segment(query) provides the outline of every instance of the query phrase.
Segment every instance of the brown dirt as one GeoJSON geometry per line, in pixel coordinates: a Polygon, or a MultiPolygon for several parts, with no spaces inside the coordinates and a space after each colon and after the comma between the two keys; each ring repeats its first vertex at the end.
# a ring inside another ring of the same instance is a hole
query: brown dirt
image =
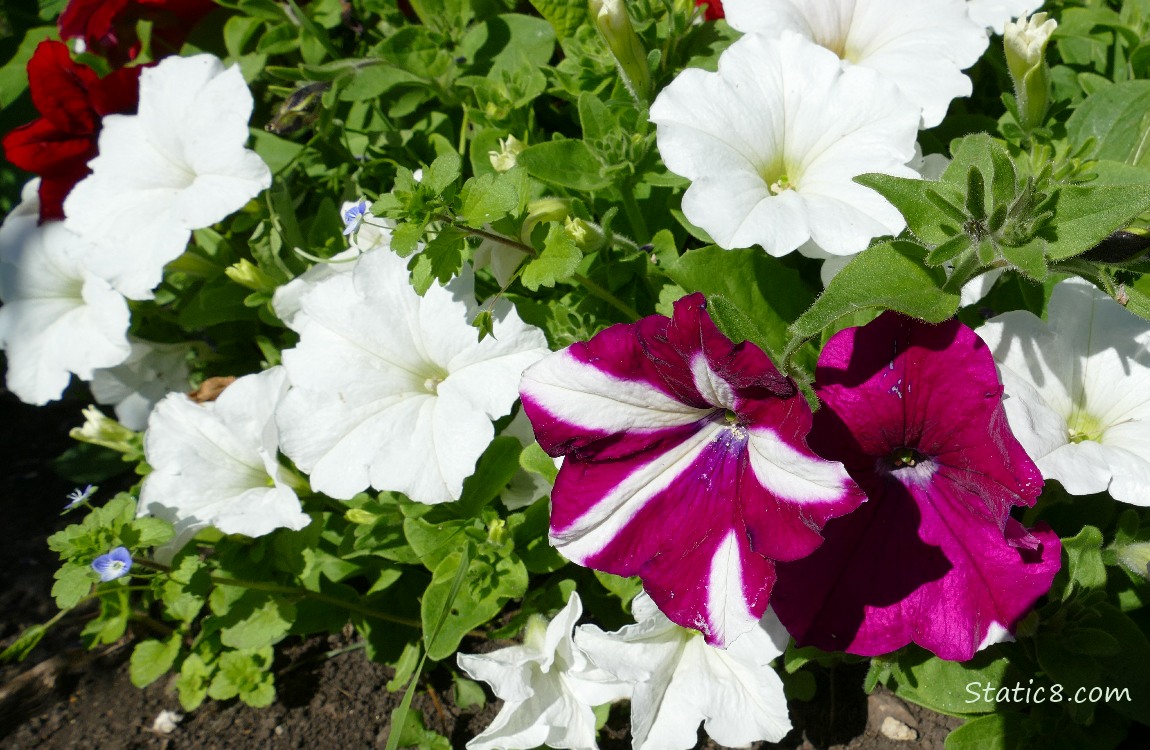
{"type": "MultiPolygon", "coordinates": [[[[367,660],[360,649],[325,658],[324,654],[354,645],[354,633],[282,643],[276,664],[278,699],[271,707],[256,710],[236,701],[209,702],[182,719],[171,734],[156,733],[151,726],[161,711],[181,711],[170,681],[164,679],[140,691],[128,679],[130,639],[90,654],[78,642],[85,615],[81,610],[56,627],[24,663],[0,666],[0,745],[19,750],[81,748],[88,750],[220,750],[258,748],[352,749],[385,747],[390,713],[401,697],[385,689],[392,670],[367,660]]],[[[47,536],[72,520],[59,515],[74,484],[52,473],[48,463],[71,445],[67,429],[80,423],[81,402],[73,401],[42,408],[25,406],[6,393],[0,397],[0,520],[0,648],[8,645],[26,626],[47,620],[56,612],[49,593],[57,560],[44,543],[47,536]]],[[[868,698],[860,688],[865,670],[862,665],[815,672],[817,691],[814,701],[791,703],[794,731],[778,745],[759,743],[757,748],[833,748],[837,750],[941,750],[947,734],[961,722],[900,701],[881,691],[868,698]],[[894,741],[880,734],[881,720],[888,713],[916,730],[916,741],[894,741]]],[[[413,700],[429,727],[448,737],[458,749],[487,725],[499,707],[493,699],[482,712],[460,712],[451,701],[449,681],[434,672],[413,700]]],[[[626,705],[615,706],[600,739],[603,750],[630,748],[626,705]]],[[[698,748],[719,747],[700,733],[698,748]]],[[[110,484],[99,495],[111,497],[110,484]]]]}

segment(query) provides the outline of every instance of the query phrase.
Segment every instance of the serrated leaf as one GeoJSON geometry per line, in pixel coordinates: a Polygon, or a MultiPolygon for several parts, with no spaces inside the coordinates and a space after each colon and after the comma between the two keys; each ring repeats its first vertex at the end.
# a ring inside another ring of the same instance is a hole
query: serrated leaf
{"type": "Polygon", "coordinates": [[[238,649],[254,649],[275,644],[286,636],[295,618],[295,606],[284,599],[268,598],[255,608],[240,621],[225,627],[220,632],[220,639],[224,645],[238,649]]]}
{"type": "Polygon", "coordinates": [[[90,567],[69,562],[63,565],[54,575],[55,581],[50,594],[55,598],[57,607],[63,610],[70,609],[78,604],[83,598],[89,594],[97,577],[90,567]]]}
{"type": "Polygon", "coordinates": [[[151,639],[142,641],[136,645],[130,660],[129,673],[132,684],[138,688],[142,688],[152,683],[171,669],[179,653],[182,640],[179,634],[175,633],[164,641],[151,639]]]}
{"type": "Polygon", "coordinates": [[[544,248],[538,257],[529,261],[522,272],[521,281],[530,291],[537,291],[540,286],[552,287],[558,282],[570,279],[575,273],[583,257],[582,252],[574,240],[558,222],[551,222],[544,244],[544,248]]]}
{"type": "Polygon", "coordinates": [[[482,549],[469,560],[456,551],[444,559],[437,568],[421,602],[421,613],[425,634],[431,634],[445,609],[447,613],[438,636],[433,643],[427,644],[428,658],[439,660],[450,657],[468,631],[486,623],[496,616],[509,599],[522,596],[527,590],[527,573],[521,561],[515,556],[493,557],[491,552],[482,549]],[[449,602],[450,592],[462,561],[468,564],[463,583],[467,596],[457,596],[449,602]]]}
{"type": "Polygon", "coordinates": [[[519,203],[519,197],[513,181],[494,174],[485,174],[469,180],[465,183],[461,193],[462,207],[461,211],[464,221],[471,227],[480,228],[484,225],[497,221],[516,209],[519,203]]]}
{"type": "Polygon", "coordinates": [[[421,184],[431,190],[435,195],[440,195],[461,176],[462,161],[458,153],[453,151],[438,155],[427,170],[421,184]]]}
{"type": "Polygon", "coordinates": [[[587,4],[581,0],[530,0],[530,4],[537,10],[542,17],[550,23],[559,39],[564,40],[572,36],[579,27],[587,18],[587,4]]]}

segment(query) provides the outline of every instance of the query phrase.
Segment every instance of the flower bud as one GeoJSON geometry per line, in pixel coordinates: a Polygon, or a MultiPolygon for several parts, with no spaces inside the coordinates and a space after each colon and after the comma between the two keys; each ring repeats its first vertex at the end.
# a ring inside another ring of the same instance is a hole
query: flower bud
{"type": "Polygon", "coordinates": [[[650,89],[650,80],[646,52],[632,25],[622,0],[589,0],[589,11],[595,25],[606,42],[614,58],[622,79],[628,90],[635,99],[641,103],[647,102],[650,89]]]}
{"type": "Polygon", "coordinates": [[[272,292],[278,287],[275,281],[263,271],[246,259],[241,260],[225,269],[225,274],[233,281],[253,291],[272,292]]]}
{"type": "Polygon", "coordinates": [[[1020,125],[1028,132],[1043,123],[1049,105],[1050,89],[1048,70],[1045,60],[1045,49],[1058,23],[1054,19],[1047,19],[1047,13],[1038,13],[1027,19],[1020,19],[1016,22],[1008,22],[1005,27],[1004,44],[1007,63],[1014,86],[1020,125]]]}
{"type": "Polygon", "coordinates": [[[1145,578],[1150,579],[1150,542],[1137,542],[1128,544],[1116,550],[1119,562],[1133,572],[1145,578]]]}
{"type": "Polygon", "coordinates": [[[140,438],[139,434],[125,427],[117,421],[105,416],[96,406],[90,406],[82,411],[85,421],[83,425],[70,431],[69,436],[76,440],[102,446],[121,453],[134,454],[140,450],[140,438]]]}

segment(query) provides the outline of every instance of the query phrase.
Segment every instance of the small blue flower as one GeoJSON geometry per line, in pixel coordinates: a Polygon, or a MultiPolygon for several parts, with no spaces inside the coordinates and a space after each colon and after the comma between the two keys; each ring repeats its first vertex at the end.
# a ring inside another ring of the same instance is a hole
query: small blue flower
{"type": "Polygon", "coordinates": [[[77,488],[67,495],[67,499],[70,501],[65,507],[64,511],[69,511],[88,501],[98,488],[90,484],[81,489],[77,488]]]}
{"type": "Polygon", "coordinates": [[[365,199],[361,199],[359,202],[346,209],[343,213],[343,219],[345,223],[345,228],[343,235],[348,236],[358,230],[364,220],[367,213],[367,203],[365,199]]]}
{"type": "Polygon", "coordinates": [[[105,582],[117,579],[127,574],[132,566],[132,559],[128,550],[121,546],[115,548],[108,553],[98,557],[90,564],[97,573],[101,581],[105,582]]]}

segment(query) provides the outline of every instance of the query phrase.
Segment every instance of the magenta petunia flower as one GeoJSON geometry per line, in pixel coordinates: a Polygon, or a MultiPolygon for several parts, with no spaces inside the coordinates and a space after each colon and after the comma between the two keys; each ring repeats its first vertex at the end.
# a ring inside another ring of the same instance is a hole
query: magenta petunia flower
{"type": "Polygon", "coordinates": [[[819,458],[805,444],[811,421],[811,410],[793,382],[781,375],[762,351],[750,343],[734,344],[719,332],[705,310],[703,295],[695,294],[676,302],[672,319],[659,315],[612,327],[543,360],[524,372],[520,394],[539,443],[551,456],[566,456],[552,494],[551,541],[569,560],[621,576],[639,575],[655,603],[675,623],[700,630],[712,645],[724,646],[756,624],[765,612],[775,578],[774,561],[802,558],[823,543],[819,531],[827,520],[852,511],[864,498],[840,464],[819,458]]]}
{"type": "Polygon", "coordinates": [[[1041,474],[1010,431],[1002,403],[1002,388],[989,350],[972,330],[954,320],[934,327],[890,312],[866,326],[841,331],[825,345],[816,372],[816,391],[825,406],[816,414],[809,442],[824,457],[841,461],[866,493],[869,501],[849,516],[827,523],[824,544],[809,557],[780,566],[772,605],[799,644],[869,656],[882,654],[914,642],[948,660],[967,660],[980,648],[1005,638],[1038,597],[1047,591],[1061,563],[1058,537],[1042,523],[1030,532],[1009,514],[1014,506],[1032,506],[1043,486],[1041,474]]]}

